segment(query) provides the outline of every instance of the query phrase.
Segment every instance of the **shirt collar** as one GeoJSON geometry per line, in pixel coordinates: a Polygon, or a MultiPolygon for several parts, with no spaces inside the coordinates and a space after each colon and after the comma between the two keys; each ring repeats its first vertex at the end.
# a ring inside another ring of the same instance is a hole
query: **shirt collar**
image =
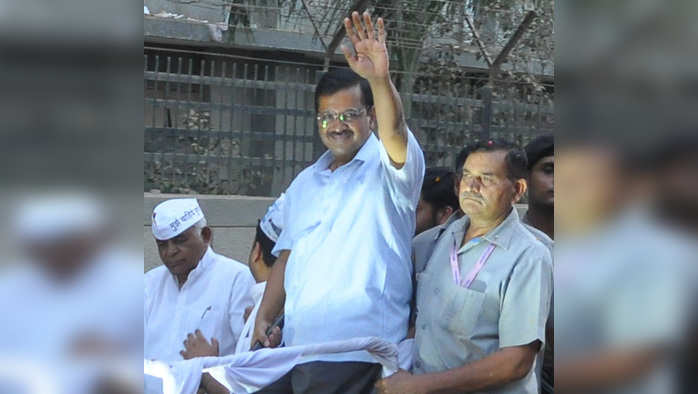
{"type": "Polygon", "coordinates": [[[483,236],[483,238],[490,242],[507,250],[510,246],[516,224],[520,222],[519,216],[515,207],[512,206],[511,211],[502,223],[483,236]]]}
{"type": "MultiPolygon", "coordinates": [[[[197,280],[207,269],[215,258],[215,254],[209,245],[206,251],[200,260],[197,265],[189,274],[186,281],[183,285],[182,288],[189,283],[197,280]]],[[[172,277],[176,284],[178,283],[176,277],[171,274],[172,277]]]]}
{"type": "Polygon", "coordinates": [[[256,283],[250,288],[250,293],[255,302],[260,299],[262,298],[266,285],[266,281],[262,282],[256,283]]]}
{"type": "Polygon", "coordinates": [[[453,212],[442,225],[445,229],[446,228],[452,224],[454,222],[459,219],[459,212],[458,210],[454,212],[453,212]]]}
{"type": "MultiPolygon", "coordinates": [[[[519,216],[515,207],[512,206],[511,211],[503,222],[483,236],[482,238],[506,250],[508,250],[514,234],[514,229],[519,220],[519,216]]],[[[466,230],[470,224],[470,220],[466,213],[462,218],[455,221],[459,224],[451,226],[451,232],[456,240],[462,240],[466,230]]]]}
{"type": "Polygon", "coordinates": [[[436,226],[437,229],[434,233],[434,240],[438,239],[443,233],[451,224],[459,219],[458,216],[458,212],[453,212],[447,219],[444,223],[436,226]]]}
{"type": "MultiPolygon", "coordinates": [[[[355,161],[364,162],[369,161],[371,157],[375,154],[376,149],[379,142],[373,131],[371,131],[370,135],[351,161],[344,166],[348,165],[355,161]]],[[[334,157],[331,151],[327,149],[318,159],[313,166],[316,172],[321,172],[327,170],[334,159],[334,157]]]]}

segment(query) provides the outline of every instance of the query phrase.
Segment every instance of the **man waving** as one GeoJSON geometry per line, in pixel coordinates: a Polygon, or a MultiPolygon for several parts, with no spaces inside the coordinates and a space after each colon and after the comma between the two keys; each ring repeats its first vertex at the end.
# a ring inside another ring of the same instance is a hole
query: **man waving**
{"type": "MultiPolygon", "coordinates": [[[[396,344],[406,337],[412,288],[411,279],[410,243],[415,227],[415,214],[424,172],[423,154],[416,140],[405,124],[400,98],[389,76],[389,62],[383,21],[379,18],[375,28],[369,15],[355,12],[343,22],[353,47],[343,49],[351,70],[341,69],[330,71],[321,78],[315,92],[318,133],[328,151],[296,177],[286,192],[285,226],[273,252],[280,256],[273,268],[256,320],[253,344],[258,340],[266,346],[278,345],[278,329],[268,337],[265,333],[276,316],[283,310],[285,315],[284,340],[287,345],[305,345],[374,335],[396,344]]],[[[304,357],[288,374],[259,392],[265,393],[288,392],[298,393],[325,392],[359,393],[369,392],[380,375],[380,368],[366,351],[316,356],[304,357]]]]}

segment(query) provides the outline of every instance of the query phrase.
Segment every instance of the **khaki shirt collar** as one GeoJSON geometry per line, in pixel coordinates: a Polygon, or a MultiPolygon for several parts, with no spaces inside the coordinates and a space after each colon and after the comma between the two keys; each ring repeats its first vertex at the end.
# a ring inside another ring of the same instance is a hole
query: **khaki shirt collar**
{"type": "MultiPolygon", "coordinates": [[[[483,236],[482,238],[493,244],[506,250],[508,250],[512,241],[516,225],[520,220],[516,208],[512,206],[511,211],[503,222],[483,236]]],[[[466,231],[470,224],[470,220],[467,214],[457,221],[459,224],[450,227],[450,231],[456,241],[462,241],[466,231]]]]}

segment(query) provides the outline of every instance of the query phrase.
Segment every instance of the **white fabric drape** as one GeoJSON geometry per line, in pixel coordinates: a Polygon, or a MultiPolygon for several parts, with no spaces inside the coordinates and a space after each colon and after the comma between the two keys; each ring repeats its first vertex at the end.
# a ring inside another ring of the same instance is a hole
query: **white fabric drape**
{"type": "Polygon", "coordinates": [[[407,339],[398,346],[375,337],[364,337],[318,344],[275,348],[266,348],[253,352],[246,352],[223,357],[213,357],[197,358],[170,363],[154,360],[144,360],[144,373],[163,379],[163,394],[188,394],[195,393],[199,386],[202,372],[210,374],[233,393],[247,393],[256,391],[280,378],[298,364],[302,357],[321,354],[333,354],[365,350],[379,363],[383,365],[383,376],[392,375],[400,368],[409,370],[412,354],[413,339],[407,339]]]}

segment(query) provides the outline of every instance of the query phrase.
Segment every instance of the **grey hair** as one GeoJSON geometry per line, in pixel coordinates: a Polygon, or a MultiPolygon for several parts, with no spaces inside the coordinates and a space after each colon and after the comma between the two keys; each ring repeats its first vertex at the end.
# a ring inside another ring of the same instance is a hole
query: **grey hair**
{"type": "Polygon", "coordinates": [[[202,218],[192,226],[198,229],[202,229],[207,226],[207,222],[205,218],[202,218]]]}
{"type": "Polygon", "coordinates": [[[202,219],[196,222],[192,227],[198,230],[199,231],[195,231],[198,237],[203,238],[203,236],[201,232],[201,230],[207,226],[207,222],[205,218],[202,218],[202,219]]]}

